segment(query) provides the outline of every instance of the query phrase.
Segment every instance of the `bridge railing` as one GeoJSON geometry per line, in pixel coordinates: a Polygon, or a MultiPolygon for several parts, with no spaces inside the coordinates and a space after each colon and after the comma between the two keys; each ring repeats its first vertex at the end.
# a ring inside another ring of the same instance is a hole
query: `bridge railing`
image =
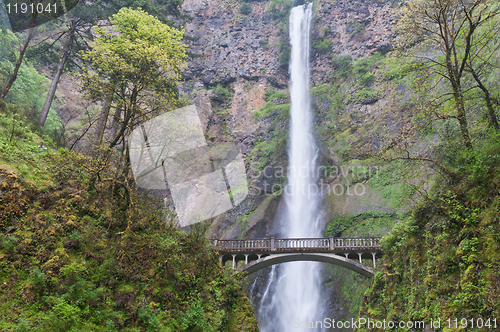
{"type": "Polygon", "coordinates": [[[253,250],[271,250],[271,239],[257,239],[253,240],[214,240],[217,247],[221,249],[234,250],[246,250],[244,249],[253,250]]]}
{"type": "Polygon", "coordinates": [[[275,239],[275,246],[276,250],[299,249],[322,249],[327,250],[331,248],[330,239],[328,238],[306,238],[302,239],[275,239]]]}
{"type": "Polygon", "coordinates": [[[284,239],[277,239],[273,238],[265,239],[241,240],[213,240],[215,245],[220,249],[226,251],[279,251],[302,250],[351,250],[374,249],[379,249],[380,237],[362,238],[347,238],[331,237],[329,238],[306,238],[284,239]]]}
{"type": "Polygon", "coordinates": [[[333,238],[334,242],[334,246],[340,248],[354,248],[379,247],[379,244],[380,238],[333,238]]]}

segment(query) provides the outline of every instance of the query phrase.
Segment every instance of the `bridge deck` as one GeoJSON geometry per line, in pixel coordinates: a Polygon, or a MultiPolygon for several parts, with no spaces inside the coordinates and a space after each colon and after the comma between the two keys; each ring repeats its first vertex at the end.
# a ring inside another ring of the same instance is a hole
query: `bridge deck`
{"type": "Polygon", "coordinates": [[[380,251],[379,237],[361,238],[341,238],[331,237],[329,238],[311,238],[279,239],[274,238],[264,239],[242,240],[213,240],[215,246],[222,252],[267,252],[271,251],[290,252],[341,252],[380,251]]]}

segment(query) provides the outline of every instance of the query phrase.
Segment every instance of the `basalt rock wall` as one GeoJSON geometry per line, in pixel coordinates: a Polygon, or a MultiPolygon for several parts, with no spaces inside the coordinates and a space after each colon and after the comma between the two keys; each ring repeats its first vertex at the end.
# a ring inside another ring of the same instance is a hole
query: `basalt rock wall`
{"type": "MultiPolygon", "coordinates": [[[[275,7],[269,2],[247,2],[228,0],[185,0],[183,7],[186,18],[182,23],[186,32],[186,42],[190,56],[185,82],[181,88],[186,96],[198,105],[208,141],[215,142],[234,141],[244,155],[251,189],[249,197],[239,206],[211,222],[210,236],[227,238],[268,236],[276,231],[276,226],[272,222],[282,203],[277,189],[286,182],[286,144],[288,128],[288,70],[285,44],[288,43],[288,28],[287,19],[276,19],[276,12],[289,10],[285,1],[275,7]],[[285,97],[270,99],[269,90],[283,92],[285,97]],[[250,6],[250,12],[243,14],[242,6],[250,6]],[[265,114],[259,117],[259,111],[265,114]],[[266,111],[266,104],[270,110],[266,111]]],[[[313,87],[321,84],[328,83],[336,69],[331,60],[336,56],[348,54],[354,59],[366,57],[376,52],[385,53],[392,49],[394,14],[394,5],[388,1],[322,1],[315,2],[314,9],[311,56],[311,79],[313,87]]],[[[330,107],[329,101],[315,97],[314,105],[317,110],[317,123],[325,124],[330,107]]],[[[382,96],[375,105],[349,105],[354,111],[368,114],[378,107],[383,108],[387,103],[382,96]]],[[[322,160],[336,163],[335,152],[322,145],[322,160]]]]}

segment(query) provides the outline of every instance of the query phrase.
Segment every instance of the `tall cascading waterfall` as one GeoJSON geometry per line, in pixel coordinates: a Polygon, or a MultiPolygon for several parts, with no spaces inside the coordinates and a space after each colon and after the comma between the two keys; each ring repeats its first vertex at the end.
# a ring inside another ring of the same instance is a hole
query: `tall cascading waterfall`
{"type": "MultiPolygon", "coordinates": [[[[309,49],[309,40],[312,12],[312,4],[294,7],[291,11],[289,23],[291,47],[291,60],[289,68],[290,75],[291,117],[290,142],[288,151],[289,157],[288,186],[285,190],[286,214],[281,235],[287,238],[314,237],[321,237],[320,212],[320,198],[318,192],[317,156],[318,150],[313,134],[313,117],[310,98],[309,49]]],[[[262,303],[259,312],[262,332],[287,332],[295,330],[298,322],[320,321],[324,320],[324,312],[325,302],[321,296],[320,263],[310,262],[294,262],[282,264],[278,271],[279,278],[270,275],[269,280],[276,281],[272,298],[269,304],[262,303]]]]}

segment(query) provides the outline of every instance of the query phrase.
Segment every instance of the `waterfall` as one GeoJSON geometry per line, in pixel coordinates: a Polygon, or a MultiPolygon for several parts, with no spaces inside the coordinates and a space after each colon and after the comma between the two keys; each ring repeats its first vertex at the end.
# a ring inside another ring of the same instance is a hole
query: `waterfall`
{"type": "MultiPolygon", "coordinates": [[[[294,7],[291,11],[289,24],[291,47],[291,59],[289,69],[290,75],[291,115],[290,140],[288,152],[289,156],[288,185],[285,191],[286,213],[286,219],[283,223],[282,236],[289,238],[308,237],[321,237],[321,229],[319,218],[320,197],[316,194],[318,190],[318,178],[316,161],[318,149],[313,136],[313,117],[310,98],[309,49],[309,40],[312,12],[312,4],[294,7]]],[[[321,297],[320,263],[309,262],[284,263],[279,270],[282,280],[276,284],[274,294],[271,303],[272,309],[265,316],[266,321],[261,328],[261,332],[287,332],[295,330],[298,322],[320,321],[324,320],[324,309],[325,302],[321,297]]],[[[308,329],[308,331],[322,331],[318,324],[318,329],[308,329]]]]}

